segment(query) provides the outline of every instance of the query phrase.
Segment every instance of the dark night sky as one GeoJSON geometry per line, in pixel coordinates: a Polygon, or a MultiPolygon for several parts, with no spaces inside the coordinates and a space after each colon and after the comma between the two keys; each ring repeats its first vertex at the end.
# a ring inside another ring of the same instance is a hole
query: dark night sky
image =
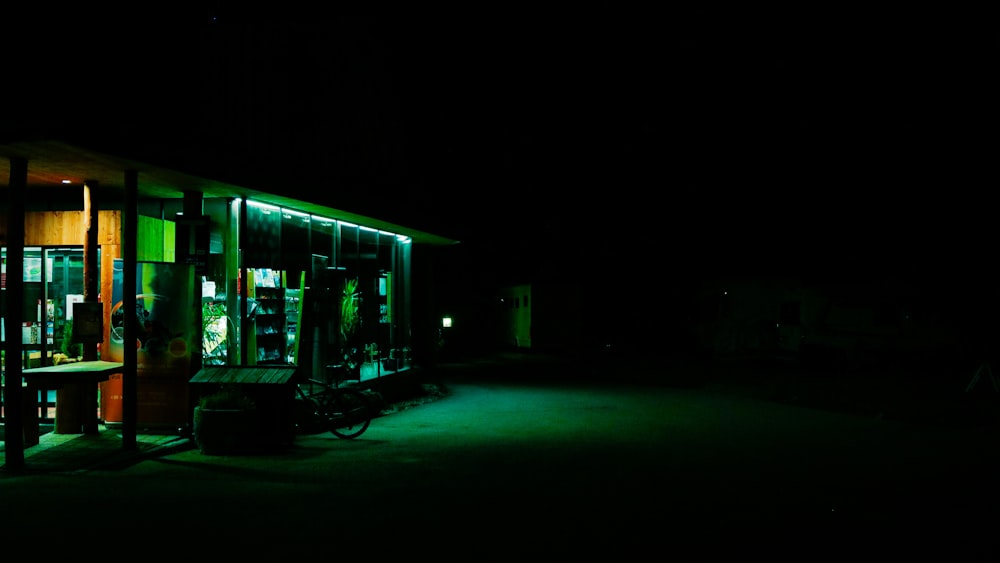
{"type": "MultiPolygon", "coordinates": [[[[70,50],[15,51],[11,68],[33,79],[11,122],[37,133],[40,117],[55,132],[101,123],[109,149],[140,150],[151,160],[178,160],[194,171],[236,182],[276,184],[327,194],[332,204],[463,239],[471,256],[486,250],[497,270],[533,272],[535,262],[607,267],[681,266],[689,272],[791,272],[879,268],[888,272],[938,271],[946,264],[975,264],[989,251],[992,217],[979,170],[993,117],[984,113],[988,74],[981,65],[995,52],[995,39],[900,25],[841,26],[720,24],[712,20],[590,17],[351,18],[282,20],[218,10],[215,24],[203,8],[152,24],[148,18],[87,27],[45,22],[44,30],[67,33],[50,43],[70,50]],[[285,164],[290,157],[305,163],[302,177],[291,176],[285,164]],[[581,244],[595,235],[605,244],[581,244]]],[[[19,28],[37,43],[39,25],[19,28]]]]}

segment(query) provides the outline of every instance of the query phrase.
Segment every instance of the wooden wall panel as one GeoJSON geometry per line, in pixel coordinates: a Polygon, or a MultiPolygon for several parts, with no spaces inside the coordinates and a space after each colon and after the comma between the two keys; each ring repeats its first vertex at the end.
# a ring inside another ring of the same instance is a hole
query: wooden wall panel
{"type": "Polygon", "coordinates": [[[72,244],[83,244],[83,221],[84,215],[82,211],[78,212],[48,211],[50,212],[25,212],[25,246],[72,244]]]}
{"type": "Polygon", "coordinates": [[[136,252],[138,261],[175,262],[175,222],[144,216],[139,216],[137,223],[137,243],[136,252]]]}
{"type": "MultiPolygon", "coordinates": [[[[25,246],[84,245],[84,211],[46,211],[44,212],[27,212],[25,216],[25,246]]],[[[138,260],[174,262],[175,254],[175,222],[140,215],[138,219],[138,233],[137,250],[138,260]]],[[[121,245],[121,212],[116,210],[99,211],[98,244],[103,247],[121,245]]],[[[6,240],[3,235],[6,231],[6,215],[0,217],[0,241],[6,240]]]]}
{"type": "MultiPolygon", "coordinates": [[[[84,211],[47,211],[43,212],[25,212],[25,246],[62,245],[83,245],[85,236],[84,229],[84,211]]],[[[98,222],[99,220],[98,244],[118,244],[120,235],[120,211],[99,211],[98,222]]],[[[0,232],[6,232],[6,216],[0,218],[0,232]]]]}
{"type": "Polygon", "coordinates": [[[176,251],[175,245],[176,237],[176,223],[171,221],[164,221],[163,236],[162,240],[163,246],[163,261],[168,262],[176,262],[176,256],[175,258],[176,251]]]}
{"type": "Polygon", "coordinates": [[[100,349],[101,357],[107,358],[110,354],[110,327],[111,311],[114,304],[110,298],[113,294],[113,282],[114,260],[121,257],[121,246],[117,244],[112,245],[102,245],[101,260],[100,267],[102,274],[100,281],[100,292],[103,311],[104,324],[103,331],[103,340],[100,344],[100,349]]]}
{"type": "Polygon", "coordinates": [[[120,245],[122,229],[121,220],[121,211],[113,210],[115,211],[99,211],[99,221],[98,244],[103,245],[120,245]]]}
{"type": "Polygon", "coordinates": [[[163,261],[163,220],[155,219],[149,217],[139,216],[137,220],[137,229],[136,256],[138,261],[163,261]]]}

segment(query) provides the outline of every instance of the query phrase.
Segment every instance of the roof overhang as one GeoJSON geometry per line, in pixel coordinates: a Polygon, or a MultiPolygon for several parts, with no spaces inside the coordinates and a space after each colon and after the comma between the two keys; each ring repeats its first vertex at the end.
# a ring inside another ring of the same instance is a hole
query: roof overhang
{"type": "Polygon", "coordinates": [[[410,237],[414,242],[435,245],[449,245],[459,241],[374,218],[302,200],[226,183],[128,159],[109,155],[54,140],[0,143],[0,185],[8,186],[10,175],[10,162],[13,157],[27,160],[27,189],[26,206],[35,197],[42,201],[79,197],[77,190],[87,182],[95,184],[103,194],[124,196],[126,171],[136,171],[138,195],[139,199],[183,199],[185,193],[198,192],[205,198],[242,198],[379,229],[410,237]]]}

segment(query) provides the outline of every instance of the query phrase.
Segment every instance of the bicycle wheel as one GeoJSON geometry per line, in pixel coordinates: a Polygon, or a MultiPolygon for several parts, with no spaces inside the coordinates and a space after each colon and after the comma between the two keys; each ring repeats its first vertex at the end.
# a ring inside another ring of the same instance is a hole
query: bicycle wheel
{"type": "Polygon", "coordinates": [[[297,397],[294,402],[293,413],[295,427],[295,431],[300,434],[314,434],[322,432],[326,430],[326,422],[325,417],[321,414],[323,409],[320,402],[313,398],[297,397]]]}
{"type": "Polygon", "coordinates": [[[326,411],[329,431],[341,439],[352,439],[357,437],[367,430],[373,416],[371,401],[360,390],[345,388],[340,388],[331,391],[330,400],[326,406],[326,411]]]}

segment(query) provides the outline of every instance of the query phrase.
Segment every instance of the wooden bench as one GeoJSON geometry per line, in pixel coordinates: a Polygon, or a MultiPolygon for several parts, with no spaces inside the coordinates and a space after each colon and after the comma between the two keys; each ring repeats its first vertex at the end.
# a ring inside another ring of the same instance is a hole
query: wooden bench
{"type": "Polygon", "coordinates": [[[261,442],[278,446],[287,446],[294,440],[295,424],[293,409],[299,366],[289,365],[236,365],[232,366],[205,366],[188,381],[192,384],[211,387],[221,385],[239,385],[246,396],[253,400],[257,407],[259,433],[261,442]]]}
{"type": "Polygon", "coordinates": [[[189,381],[190,383],[205,384],[235,384],[258,385],[283,385],[292,383],[298,370],[298,366],[280,365],[238,365],[236,366],[209,366],[201,368],[189,381]]]}

